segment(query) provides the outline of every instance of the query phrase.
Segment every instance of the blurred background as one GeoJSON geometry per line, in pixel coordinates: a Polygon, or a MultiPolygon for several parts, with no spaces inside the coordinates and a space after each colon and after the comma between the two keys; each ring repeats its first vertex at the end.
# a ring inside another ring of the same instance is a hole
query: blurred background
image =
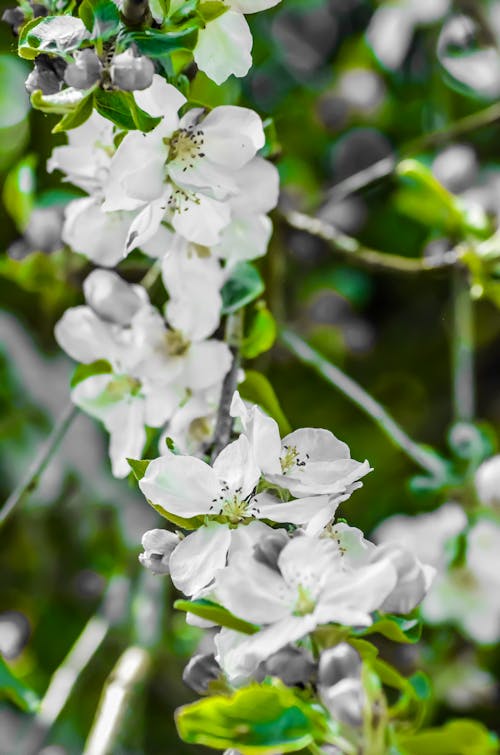
{"type": "MultiPolygon", "coordinates": [[[[451,421],[451,284],[449,270],[411,274],[369,269],[334,252],[324,241],[287,226],[282,213],[294,209],[318,216],[382,252],[413,258],[448,248],[445,228],[420,205],[408,200],[390,170],[395,161],[409,154],[421,158],[451,192],[475,199],[492,215],[500,211],[500,122],[494,118],[456,135],[450,125],[493,104],[500,93],[500,2],[433,0],[285,0],[273,10],[249,17],[254,37],[254,67],[245,81],[231,79],[219,89],[200,73],[193,82],[193,98],[211,105],[240,102],[276,122],[275,154],[282,178],[282,196],[270,252],[260,266],[266,281],[268,304],[280,323],[287,323],[381,402],[412,437],[449,455],[448,434],[451,421]],[[348,178],[381,161],[383,176],[354,191],[348,178]],[[456,13],[466,13],[468,20],[456,24],[456,13]]],[[[143,574],[137,560],[142,533],[159,523],[132,482],[112,480],[103,432],[91,419],[79,414],[37,488],[1,530],[0,650],[18,676],[43,696],[51,678],[96,612],[105,628],[103,640],[77,682],[60,717],[48,733],[10,703],[0,703],[0,753],[75,755],[82,751],[107,676],[125,648],[136,642],[152,649],[149,673],[135,695],[113,753],[158,755],[202,752],[178,741],[173,720],[174,708],[195,697],[181,682],[182,669],[202,638],[198,631],[185,625],[184,615],[172,610],[168,582],[143,574]]],[[[46,158],[65,136],[50,134],[55,119],[32,110],[23,86],[31,64],[16,58],[14,38],[7,24],[0,24],[0,168],[3,196],[0,220],[0,493],[3,501],[26,472],[44,439],[69,402],[69,379],[73,366],[53,341],[53,326],[67,307],[81,302],[81,283],[89,269],[88,262],[60,247],[62,207],[76,192],[45,172],[46,158]]],[[[279,345],[253,365],[267,374],[293,427],[326,426],[350,445],[354,459],[369,459],[375,470],[345,508],[349,523],[369,532],[388,515],[433,510],[447,499],[446,493],[419,490],[413,479],[420,471],[355,407],[279,345]]],[[[426,629],[423,643],[400,659],[400,665],[429,671],[438,694],[434,722],[466,713],[498,728],[498,693],[494,679],[500,667],[500,652],[491,647],[476,652],[452,628],[426,629]]],[[[493,449],[500,422],[499,357],[500,313],[491,296],[475,303],[478,417],[493,449]]],[[[139,254],[122,266],[130,280],[138,280],[145,270],[139,254]]]]}

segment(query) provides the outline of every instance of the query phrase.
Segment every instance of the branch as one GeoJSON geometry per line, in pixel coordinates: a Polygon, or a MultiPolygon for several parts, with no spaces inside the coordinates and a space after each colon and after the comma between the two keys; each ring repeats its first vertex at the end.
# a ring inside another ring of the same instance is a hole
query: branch
{"type": "Polygon", "coordinates": [[[342,253],[352,262],[386,271],[402,273],[419,273],[448,268],[456,264],[459,255],[454,251],[446,252],[442,254],[419,258],[410,258],[378,251],[364,246],[354,238],[345,234],[330,224],[296,211],[283,212],[283,217],[289,225],[299,230],[304,231],[325,241],[337,251],[342,253]]]}
{"type": "Polygon", "coordinates": [[[230,414],[230,408],[233,396],[237,387],[240,364],[240,358],[239,349],[242,338],[243,324],[243,309],[229,315],[227,319],[225,340],[230,347],[233,358],[231,367],[224,380],[219,403],[216,425],[214,433],[211,457],[213,462],[217,456],[227,445],[230,439],[233,425],[233,419],[230,414]]]}
{"type": "Polygon", "coordinates": [[[301,338],[289,330],[283,330],[280,335],[280,339],[287,349],[297,357],[300,361],[316,370],[327,382],[339,390],[363,411],[372,418],[382,431],[387,436],[414,462],[433,476],[444,476],[446,469],[443,461],[434,454],[412,440],[400,426],[378,402],[351,378],[329,362],[318,352],[311,347],[301,338]]]}
{"type": "Polygon", "coordinates": [[[455,421],[472,421],[475,415],[475,386],[474,363],[474,318],[473,305],[466,276],[463,270],[455,269],[453,279],[453,338],[452,342],[453,358],[453,397],[454,417],[455,421]]]}
{"type": "Polygon", "coordinates": [[[138,646],[131,646],[123,652],[112,670],[105,684],[94,721],[82,755],[107,755],[111,750],[119,731],[129,701],[135,687],[144,680],[150,666],[150,655],[147,650],[138,646]]]}
{"type": "Polygon", "coordinates": [[[50,462],[62,439],[68,430],[77,414],[79,410],[74,405],[68,404],[61,415],[48,438],[25,477],[8,497],[0,511],[0,526],[4,524],[6,520],[19,503],[20,504],[28,494],[32,493],[37,488],[43,473],[50,462]]]}

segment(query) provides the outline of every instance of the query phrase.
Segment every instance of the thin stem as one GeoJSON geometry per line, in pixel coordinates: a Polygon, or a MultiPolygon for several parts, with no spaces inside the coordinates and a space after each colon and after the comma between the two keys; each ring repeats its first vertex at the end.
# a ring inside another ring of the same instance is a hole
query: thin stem
{"type": "Polygon", "coordinates": [[[383,252],[366,247],[354,238],[343,233],[330,224],[296,211],[291,211],[283,214],[284,218],[289,225],[299,230],[305,231],[327,242],[337,251],[348,257],[349,261],[380,270],[402,273],[419,273],[451,267],[457,262],[458,256],[455,251],[446,252],[442,254],[419,258],[410,258],[383,252]]]}
{"type": "Polygon", "coordinates": [[[230,414],[230,409],[233,396],[237,386],[240,367],[240,355],[239,351],[243,333],[243,309],[229,315],[227,319],[225,340],[230,347],[233,359],[231,367],[224,380],[221,392],[211,454],[212,460],[224,449],[230,440],[233,423],[233,419],[230,414]]]}
{"type": "Polygon", "coordinates": [[[79,410],[72,404],[68,404],[61,415],[34,462],[28,471],[25,477],[8,497],[0,511],[0,526],[3,525],[9,516],[18,505],[23,501],[25,497],[36,489],[43,473],[49,464],[62,439],[68,430],[77,414],[79,410]]]}
{"type": "Polygon", "coordinates": [[[453,369],[453,405],[455,421],[472,421],[475,415],[475,398],[474,351],[474,319],[473,304],[465,271],[461,269],[455,269],[452,284],[453,292],[453,332],[452,343],[453,357],[452,361],[453,369]]]}
{"type": "Polygon", "coordinates": [[[150,667],[150,653],[145,649],[138,646],[131,646],[124,651],[118,660],[107,679],[101,697],[94,721],[82,755],[107,755],[111,750],[119,733],[122,722],[130,699],[136,686],[144,680],[150,667]]]}
{"type": "Polygon", "coordinates": [[[378,402],[351,378],[329,362],[318,352],[311,347],[301,338],[289,330],[283,330],[280,335],[281,342],[302,362],[312,367],[330,384],[339,390],[355,404],[371,417],[383,432],[415,463],[432,475],[443,476],[446,471],[443,462],[433,454],[412,440],[400,426],[378,402]]]}

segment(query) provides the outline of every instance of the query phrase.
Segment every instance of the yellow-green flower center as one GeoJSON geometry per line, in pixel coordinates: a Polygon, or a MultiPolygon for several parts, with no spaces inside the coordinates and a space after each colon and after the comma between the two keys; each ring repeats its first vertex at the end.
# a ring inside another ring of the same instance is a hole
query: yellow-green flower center
{"type": "Polygon", "coordinates": [[[294,609],[294,614],[298,616],[303,616],[311,613],[314,611],[316,603],[309,590],[299,583],[298,588],[298,595],[294,609]]]}

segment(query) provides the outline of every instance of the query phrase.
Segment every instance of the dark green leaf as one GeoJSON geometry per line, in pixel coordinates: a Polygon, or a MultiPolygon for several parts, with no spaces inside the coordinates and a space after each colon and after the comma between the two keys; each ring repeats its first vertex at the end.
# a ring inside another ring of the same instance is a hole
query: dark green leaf
{"type": "Polygon", "coordinates": [[[182,739],[190,744],[200,744],[220,750],[234,748],[244,755],[256,755],[260,753],[285,753],[298,751],[306,747],[323,734],[325,727],[324,716],[299,698],[291,689],[277,683],[273,685],[251,685],[237,691],[230,697],[216,696],[207,698],[181,708],[176,713],[177,728],[182,739]]]}
{"type": "Polygon", "coordinates": [[[192,50],[196,45],[198,34],[198,29],[196,25],[178,32],[166,32],[155,29],[147,29],[127,32],[123,37],[124,42],[128,45],[134,43],[142,54],[155,58],[163,57],[177,50],[192,50]]]}
{"type": "Polygon", "coordinates": [[[238,389],[242,398],[258,405],[268,413],[278,423],[281,435],[284,436],[291,432],[292,429],[280,405],[279,401],[269,380],[262,374],[253,370],[245,370],[245,380],[239,385],[238,389]]]}
{"type": "Polygon", "coordinates": [[[189,601],[187,600],[178,600],[174,603],[174,607],[179,610],[194,614],[199,617],[215,623],[220,626],[229,628],[247,635],[255,634],[259,630],[259,626],[245,621],[235,616],[223,607],[211,601],[203,599],[189,601]]]}
{"type": "Polygon", "coordinates": [[[83,0],[79,10],[79,15],[88,30],[91,34],[93,39],[98,39],[103,41],[107,40],[118,32],[120,25],[120,17],[117,5],[111,0],[83,0]]]}
{"type": "Polygon", "coordinates": [[[52,133],[57,133],[70,130],[76,128],[81,125],[91,116],[93,109],[93,98],[92,94],[89,94],[80,101],[72,112],[67,113],[56,125],[52,130],[52,133]]]}
{"type": "Polygon", "coordinates": [[[150,116],[140,108],[136,103],[132,93],[123,91],[106,91],[97,89],[94,96],[95,107],[99,114],[116,124],[119,128],[127,130],[139,130],[145,132],[150,131],[160,122],[161,118],[154,118],[150,116]]]}
{"type": "Polygon", "coordinates": [[[37,710],[40,702],[38,695],[30,688],[21,681],[16,678],[1,656],[0,657],[0,692],[2,696],[6,696],[19,707],[26,712],[32,713],[37,710]]]}
{"type": "Polygon", "coordinates": [[[89,364],[81,364],[77,366],[71,378],[70,385],[72,389],[81,382],[92,376],[112,373],[112,368],[109,362],[105,360],[98,360],[89,364]]]}
{"type": "Polygon", "coordinates": [[[247,262],[240,262],[234,268],[230,277],[223,286],[221,293],[222,294],[223,306],[222,312],[226,314],[234,312],[242,308],[254,300],[262,294],[264,290],[264,283],[257,269],[251,264],[247,262]]]}

